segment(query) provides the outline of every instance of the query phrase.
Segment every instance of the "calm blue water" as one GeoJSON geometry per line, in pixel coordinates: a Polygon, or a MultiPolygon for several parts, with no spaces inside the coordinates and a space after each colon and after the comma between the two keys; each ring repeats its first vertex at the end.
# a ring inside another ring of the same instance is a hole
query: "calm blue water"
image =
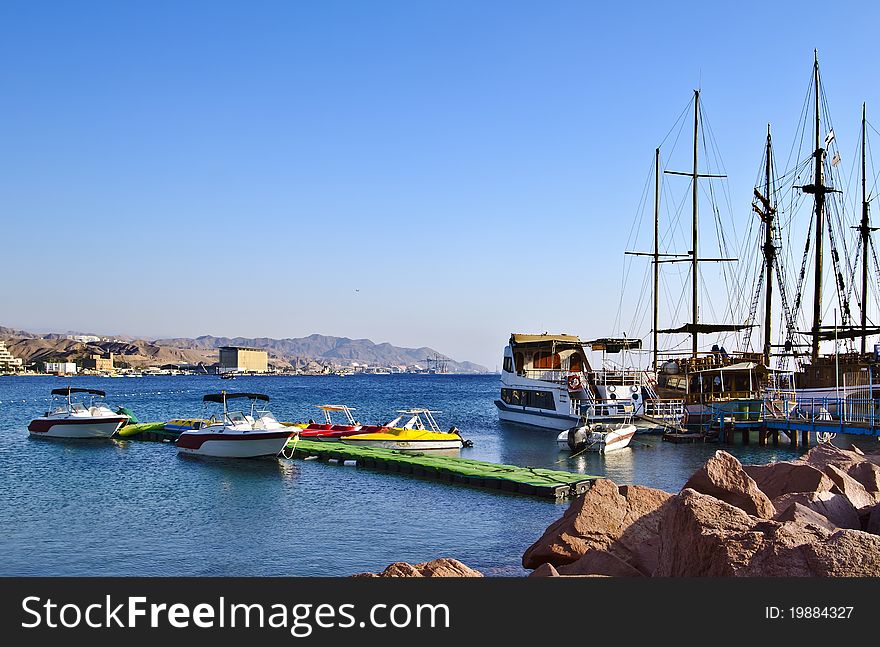
{"type": "MultiPolygon", "coordinates": [[[[173,444],[131,441],[55,441],[30,438],[25,426],[48,407],[50,389],[68,384],[68,379],[49,377],[0,377],[0,575],[134,576],[211,575],[342,575],[381,570],[392,561],[420,562],[443,556],[454,557],[491,575],[521,575],[520,555],[564,509],[564,504],[310,461],[220,461],[179,457],[173,444]]],[[[556,449],[555,433],[499,424],[493,402],[499,387],[498,376],[378,375],[339,377],[252,377],[226,381],[210,376],[145,377],[138,379],[73,378],[72,385],[106,389],[109,404],[129,406],[143,422],[203,414],[202,394],[219,390],[264,392],[272,398],[271,409],[282,420],[318,419],[317,403],[344,403],[354,407],[361,422],[385,422],[400,408],[426,406],[443,411],[436,418],[443,429],[455,423],[475,445],[461,456],[522,465],[549,467],[608,477],[620,484],[640,484],[675,492],[718,447],[714,445],[672,445],[642,434],[631,447],[606,456],[588,455],[571,459],[556,449]]],[[[753,446],[728,448],[747,464],[789,459],[795,454],[787,449],[774,450],[753,446]]]]}

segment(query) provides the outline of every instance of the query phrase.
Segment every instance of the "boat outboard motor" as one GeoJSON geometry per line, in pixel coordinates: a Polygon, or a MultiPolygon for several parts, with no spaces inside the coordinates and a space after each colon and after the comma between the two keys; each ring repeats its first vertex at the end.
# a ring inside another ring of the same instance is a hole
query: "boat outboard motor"
{"type": "Polygon", "coordinates": [[[575,452],[580,451],[586,448],[588,432],[587,427],[582,425],[582,426],[573,427],[568,430],[568,445],[571,451],[575,452]]]}

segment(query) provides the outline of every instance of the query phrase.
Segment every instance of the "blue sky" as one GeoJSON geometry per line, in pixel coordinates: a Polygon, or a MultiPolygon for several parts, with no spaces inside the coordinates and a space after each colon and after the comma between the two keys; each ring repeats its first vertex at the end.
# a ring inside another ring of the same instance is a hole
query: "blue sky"
{"type": "MultiPolygon", "coordinates": [[[[734,221],[746,223],[767,122],[772,122],[780,153],[788,152],[810,77],[813,47],[817,47],[841,150],[854,151],[862,100],[880,108],[874,32],[878,10],[871,5],[778,3],[392,2],[5,2],[0,9],[0,116],[0,206],[4,214],[3,309],[0,325],[158,337],[206,335],[286,337],[319,333],[430,347],[495,368],[509,332],[563,331],[589,337],[614,334],[627,241],[657,146],[699,86],[727,173],[734,221]]],[[[626,302],[623,322],[639,304],[626,302]]]]}

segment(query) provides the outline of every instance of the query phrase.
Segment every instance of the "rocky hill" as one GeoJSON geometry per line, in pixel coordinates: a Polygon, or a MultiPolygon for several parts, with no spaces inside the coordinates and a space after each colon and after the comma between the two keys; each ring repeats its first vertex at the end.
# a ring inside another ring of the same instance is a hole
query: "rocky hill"
{"type": "Polygon", "coordinates": [[[5,340],[11,353],[28,363],[36,361],[75,361],[94,353],[103,354],[112,352],[124,363],[137,367],[148,365],[179,364],[214,364],[218,358],[218,348],[222,346],[242,346],[266,349],[273,365],[282,367],[314,360],[345,366],[353,363],[383,366],[399,365],[428,367],[427,358],[434,357],[446,360],[449,373],[478,373],[489,372],[485,367],[467,361],[457,362],[429,347],[413,348],[396,347],[388,343],[377,344],[367,339],[355,339],[318,335],[284,339],[201,336],[197,338],[178,338],[149,341],[135,339],[125,336],[115,336],[110,340],[83,342],[67,339],[65,334],[53,333],[42,335],[0,326],[0,339],[5,340]]]}
{"type": "Polygon", "coordinates": [[[183,338],[155,340],[156,345],[176,348],[208,350],[226,346],[242,346],[266,349],[270,355],[288,361],[299,359],[322,359],[345,365],[355,362],[362,364],[390,366],[395,365],[418,365],[427,368],[427,358],[436,356],[448,362],[449,371],[457,373],[479,373],[488,372],[487,368],[471,362],[457,362],[429,347],[412,348],[396,347],[387,342],[378,344],[368,339],[354,339],[313,334],[307,337],[286,339],[201,336],[195,339],[183,338]]]}

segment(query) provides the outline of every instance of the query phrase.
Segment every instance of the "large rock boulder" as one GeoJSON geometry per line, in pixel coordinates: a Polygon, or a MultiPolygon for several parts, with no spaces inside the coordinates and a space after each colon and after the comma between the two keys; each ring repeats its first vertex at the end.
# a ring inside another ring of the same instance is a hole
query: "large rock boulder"
{"type": "Polygon", "coordinates": [[[554,566],[548,563],[544,563],[533,571],[528,577],[556,577],[560,576],[559,572],[555,568],[554,566]]]}
{"type": "Polygon", "coordinates": [[[482,573],[467,566],[458,560],[447,558],[442,558],[414,565],[404,562],[395,562],[388,566],[385,570],[378,574],[370,573],[361,573],[353,577],[483,577],[482,573]]]}
{"type": "Polygon", "coordinates": [[[880,576],[880,538],[857,530],[837,530],[833,532],[818,526],[791,521],[783,523],[760,519],[713,497],[686,488],[667,508],[661,524],[660,565],[655,576],[785,576],[880,576]]]}
{"type": "Polygon", "coordinates": [[[744,465],[743,469],[755,482],[758,488],[772,500],[786,494],[800,492],[822,492],[832,490],[834,486],[834,482],[820,470],[808,464],[800,462],[779,462],[765,465],[744,465]]]}
{"type": "MultiPolygon", "coordinates": [[[[850,501],[856,510],[861,510],[875,505],[878,501],[877,497],[868,493],[864,486],[858,481],[840,468],[833,464],[830,464],[825,467],[825,472],[833,481],[838,490],[850,501]]],[[[859,466],[854,466],[851,470],[855,468],[859,466]]]]}
{"type": "Polygon", "coordinates": [[[810,525],[819,527],[831,532],[835,531],[837,528],[828,518],[809,508],[795,501],[789,505],[783,512],[779,513],[774,517],[774,521],[782,523],[791,522],[803,525],[810,525]]]}
{"type": "Polygon", "coordinates": [[[607,551],[647,576],[656,568],[659,543],[658,528],[662,509],[672,496],[668,493],[640,486],[617,486],[610,480],[600,479],[583,495],[574,500],[562,517],[551,525],[545,532],[523,555],[523,567],[536,568],[547,562],[557,568],[575,562],[591,549],[607,551]]]}
{"type": "Polygon", "coordinates": [[[869,493],[880,493],[880,466],[868,460],[865,460],[852,466],[847,470],[847,474],[861,484],[869,493]]]}
{"type": "Polygon", "coordinates": [[[802,456],[799,460],[816,468],[824,472],[826,466],[833,465],[846,472],[852,467],[867,460],[866,455],[850,450],[846,450],[835,446],[829,443],[820,443],[802,456]]]}
{"type": "Polygon", "coordinates": [[[784,513],[788,507],[796,503],[801,505],[823,516],[836,528],[859,529],[861,528],[858,512],[846,496],[832,492],[818,492],[814,493],[790,493],[774,499],[773,503],[778,514],[784,513]]]}
{"type": "Polygon", "coordinates": [[[759,489],[755,481],[743,468],[742,464],[729,453],[719,450],[705,465],[692,475],[685,485],[683,489],[690,489],[716,498],[739,508],[748,514],[767,519],[773,518],[776,511],[769,497],[759,489]]]}
{"type": "Polygon", "coordinates": [[[590,549],[574,563],[561,566],[556,569],[560,575],[569,576],[589,576],[632,577],[642,577],[646,575],[637,569],[608,551],[594,549],[590,549]]]}
{"type": "Polygon", "coordinates": [[[668,505],[660,525],[660,542],[659,565],[654,575],[663,577],[678,576],[732,576],[750,560],[760,543],[758,535],[753,529],[757,520],[738,507],[688,488],[684,490],[668,505]],[[738,542],[729,541],[729,537],[736,537],[738,542]]]}

